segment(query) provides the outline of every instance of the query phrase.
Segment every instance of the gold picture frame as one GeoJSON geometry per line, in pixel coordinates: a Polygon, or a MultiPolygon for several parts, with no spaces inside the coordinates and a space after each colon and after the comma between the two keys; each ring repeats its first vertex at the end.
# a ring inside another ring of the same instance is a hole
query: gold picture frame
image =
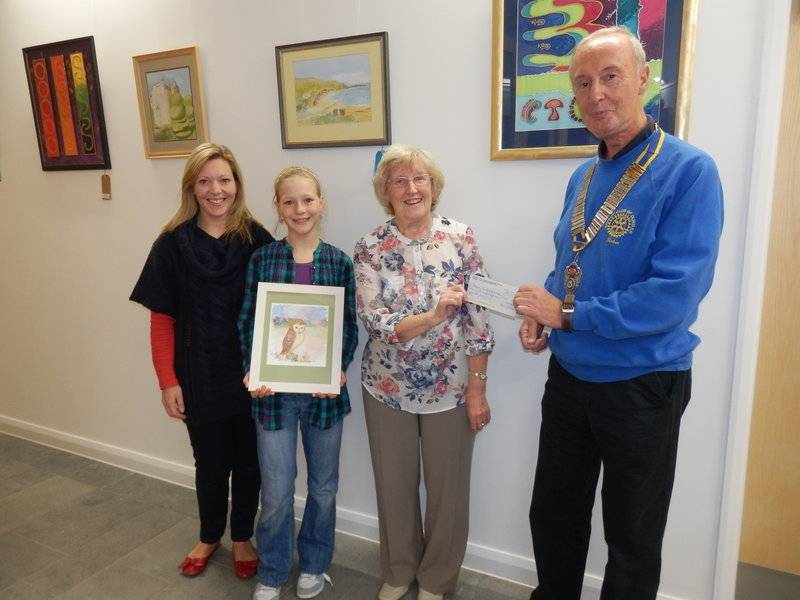
{"type": "Polygon", "coordinates": [[[132,58],[143,138],[145,157],[152,158],[188,157],[196,146],[209,140],[208,135],[201,79],[196,46],[174,50],[138,55],[132,58]]]}
{"type": "Polygon", "coordinates": [[[279,46],[275,48],[279,99],[282,148],[292,148],[383,145],[391,143],[388,64],[388,40],[386,31],[368,34],[279,46]]]}
{"type": "Polygon", "coordinates": [[[588,157],[596,153],[597,142],[580,123],[566,69],[575,44],[593,30],[610,25],[623,25],[649,43],[644,43],[651,69],[651,82],[645,94],[645,109],[664,130],[685,139],[687,134],[691,90],[690,86],[698,0],[642,0],[636,3],[620,3],[574,2],[558,14],[547,10],[550,2],[534,3],[522,0],[493,0],[490,160],[509,160],[588,157]],[[639,28],[639,17],[647,11],[646,26],[639,28]]]}

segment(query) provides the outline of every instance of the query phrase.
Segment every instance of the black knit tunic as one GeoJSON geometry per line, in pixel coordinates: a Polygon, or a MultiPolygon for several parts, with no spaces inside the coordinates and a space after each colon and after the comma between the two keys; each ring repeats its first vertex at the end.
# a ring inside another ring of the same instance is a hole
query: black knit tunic
{"type": "Polygon", "coordinates": [[[195,221],[189,221],[177,227],[173,232],[161,234],[155,241],[130,299],[153,311],[167,314],[175,318],[175,370],[182,389],[188,422],[199,424],[215,421],[250,409],[250,398],[242,383],[241,354],[238,337],[237,320],[243,297],[245,271],[249,257],[255,249],[274,240],[262,226],[251,225],[254,244],[246,244],[237,236],[214,238],[198,227],[195,221]]]}

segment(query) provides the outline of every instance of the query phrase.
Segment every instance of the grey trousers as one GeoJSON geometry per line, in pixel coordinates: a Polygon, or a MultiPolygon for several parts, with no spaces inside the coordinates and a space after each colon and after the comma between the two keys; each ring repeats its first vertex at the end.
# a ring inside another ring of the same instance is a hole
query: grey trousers
{"type": "Polygon", "coordinates": [[[465,554],[469,523],[469,500],[471,461],[475,435],[470,430],[464,406],[438,413],[420,415],[393,409],[373,397],[362,387],[367,427],[376,488],[379,524],[381,569],[383,578],[391,586],[403,586],[417,580],[421,588],[433,593],[442,594],[455,591],[460,568],[465,554]],[[424,530],[421,517],[420,494],[420,451],[427,495],[424,530]]]}

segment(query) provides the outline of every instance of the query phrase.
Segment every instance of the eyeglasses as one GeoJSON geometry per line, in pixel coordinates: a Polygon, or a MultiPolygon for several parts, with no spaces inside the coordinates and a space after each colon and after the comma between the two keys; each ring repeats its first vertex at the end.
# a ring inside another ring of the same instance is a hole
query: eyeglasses
{"type": "Polygon", "coordinates": [[[427,186],[431,180],[431,176],[426,174],[418,174],[409,179],[408,177],[399,177],[389,180],[390,185],[395,188],[404,189],[408,186],[409,182],[412,182],[416,188],[427,186]]]}

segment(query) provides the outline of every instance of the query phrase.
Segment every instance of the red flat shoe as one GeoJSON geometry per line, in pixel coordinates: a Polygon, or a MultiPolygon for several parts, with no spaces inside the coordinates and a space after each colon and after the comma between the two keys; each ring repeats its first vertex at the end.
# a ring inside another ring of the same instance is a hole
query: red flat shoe
{"type": "Polygon", "coordinates": [[[212,550],[210,554],[206,557],[199,558],[187,556],[178,566],[183,576],[190,577],[196,576],[204,572],[210,559],[219,547],[220,543],[217,543],[212,550]]]}
{"type": "Polygon", "coordinates": [[[256,574],[258,565],[258,559],[252,560],[234,560],[234,570],[237,577],[243,579],[251,578],[256,574]]]}

